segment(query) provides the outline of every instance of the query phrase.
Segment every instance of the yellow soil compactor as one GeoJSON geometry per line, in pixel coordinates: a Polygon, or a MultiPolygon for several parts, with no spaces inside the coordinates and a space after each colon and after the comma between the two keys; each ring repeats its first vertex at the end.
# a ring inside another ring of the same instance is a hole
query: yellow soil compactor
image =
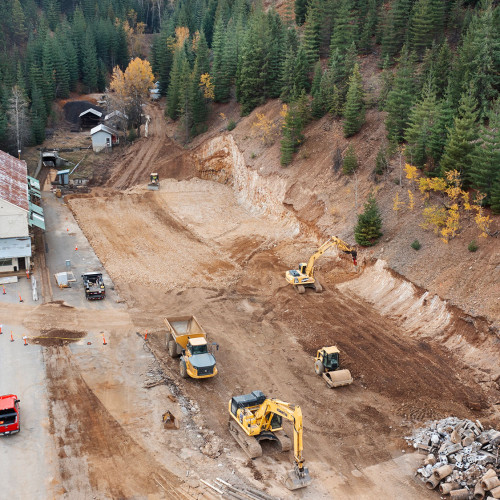
{"type": "Polygon", "coordinates": [[[339,349],[335,346],[331,346],[329,347],[324,347],[318,350],[315,359],[314,367],[316,374],[321,375],[329,388],[335,388],[343,386],[350,385],[353,381],[352,375],[348,369],[340,369],[339,349]]]}
{"type": "Polygon", "coordinates": [[[293,405],[276,399],[267,398],[262,391],[254,391],[249,394],[233,397],[229,402],[229,431],[248,456],[253,459],[262,456],[261,440],[272,440],[278,442],[283,452],[290,450],[292,445],[290,438],[285,434],[282,424],[283,417],[293,423],[293,431],[294,469],[288,472],[285,485],[288,489],[293,490],[308,486],[311,482],[308,468],[304,466],[304,460],[302,456],[303,446],[302,436],[303,432],[301,408],[297,405],[293,405]]]}

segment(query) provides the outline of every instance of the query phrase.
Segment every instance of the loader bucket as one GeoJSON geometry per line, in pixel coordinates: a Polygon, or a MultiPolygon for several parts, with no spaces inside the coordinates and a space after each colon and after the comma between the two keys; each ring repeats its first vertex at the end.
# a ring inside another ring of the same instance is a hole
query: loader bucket
{"type": "Polygon", "coordinates": [[[155,184],[148,184],[147,189],[150,190],[159,190],[159,185],[155,184]]]}
{"type": "Polygon", "coordinates": [[[340,386],[350,385],[353,381],[352,375],[348,369],[339,370],[325,373],[323,373],[323,377],[328,387],[333,388],[342,387],[340,386]]]}
{"type": "Polygon", "coordinates": [[[285,480],[285,486],[290,490],[294,490],[306,487],[310,485],[312,481],[309,474],[308,468],[304,467],[301,472],[296,468],[288,471],[287,476],[285,480]]]}

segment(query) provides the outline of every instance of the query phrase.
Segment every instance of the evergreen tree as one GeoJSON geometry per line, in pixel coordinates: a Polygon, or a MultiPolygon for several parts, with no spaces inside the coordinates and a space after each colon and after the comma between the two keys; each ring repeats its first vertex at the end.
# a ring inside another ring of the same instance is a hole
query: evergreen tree
{"type": "MultiPolygon", "coordinates": [[[[272,11],[268,13],[268,20],[270,27],[270,33],[269,62],[267,80],[267,93],[270,98],[276,98],[280,96],[282,89],[282,68],[284,57],[284,50],[285,40],[284,27],[279,14],[272,11]]],[[[227,51],[226,59],[236,61],[234,57],[234,49],[230,48],[231,52],[227,51]]],[[[238,33],[236,31],[234,38],[234,44],[236,45],[238,33]]]]}
{"type": "Polygon", "coordinates": [[[408,20],[410,16],[411,4],[410,0],[394,0],[386,17],[384,22],[381,45],[381,60],[384,61],[387,55],[392,62],[398,54],[401,48],[407,40],[407,32],[408,20]]]}
{"type": "Polygon", "coordinates": [[[342,170],[345,175],[349,175],[355,171],[358,167],[358,162],[356,154],[354,148],[352,144],[350,144],[347,149],[345,156],[343,160],[342,170]]]}
{"type": "Polygon", "coordinates": [[[488,126],[482,126],[480,133],[480,140],[474,156],[471,171],[471,182],[473,187],[482,193],[486,194],[485,203],[491,205],[492,195],[495,189],[495,184],[499,182],[497,173],[500,172],[500,100],[497,99],[488,115],[488,126]]]}
{"type": "Polygon", "coordinates": [[[446,93],[445,97],[437,104],[439,111],[435,125],[431,128],[431,135],[428,148],[430,160],[430,165],[434,171],[435,166],[439,164],[444,151],[448,136],[448,130],[452,127],[454,115],[450,99],[448,93],[446,93]]]}
{"type": "Polygon", "coordinates": [[[344,112],[344,121],[343,128],[345,137],[349,137],[355,134],[359,131],[365,120],[365,108],[363,84],[357,63],[349,80],[349,85],[344,112]]]}
{"type": "Polygon", "coordinates": [[[41,144],[45,139],[46,111],[41,90],[35,85],[32,91],[31,104],[31,131],[34,144],[41,144]]]}
{"type": "Polygon", "coordinates": [[[19,44],[25,41],[26,34],[25,17],[23,9],[19,0],[14,0],[12,6],[12,21],[14,40],[19,44]]]}
{"type": "Polygon", "coordinates": [[[500,171],[497,171],[495,179],[496,179],[492,187],[491,196],[491,208],[494,213],[499,214],[500,214],[500,171]]]}
{"type": "Polygon", "coordinates": [[[265,101],[266,79],[269,64],[266,27],[265,17],[261,12],[257,12],[250,21],[249,29],[247,30],[241,50],[241,56],[238,62],[237,93],[237,98],[241,105],[241,111],[242,115],[248,114],[256,107],[260,105],[265,101]]]}
{"type": "Polygon", "coordinates": [[[362,28],[360,35],[359,46],[360,52],[367,54],[370,52],[372,44],[372,38],[375,34],[378,20],[377,7],[377,0],[367,0],[367,13],[362,28]]]}
{"type": "Polygon", "coordinates": [[[383,70],[381,75],[382,87],[379,95],[378,106],[378,110],[384,110],[386,105],[388,95],[391,90],[393,86],[394,80],[394,74],[390,66],[390,60],[388,55],[386,55],[382,68],[383,70]]]}
{"type": "Polygon", "coordinates": [[[317,9],[316,4],[317,3],[311,2],[308,9],[305,24],[303,43],[304,48],[308,63],[309,63],[309,68],[319,59],[320,36],[320,31],[321,23],[320,14],[317,9]]]}
{"type": "Polygon", "coordinates": [[[56,94],[56,74],[54,46],[52,42],[52,38],[50,33],[47,33],[44,41],[43,48],[42,66],[43,80],[41,88],[43,92],[45,103],[48,112],[56,94]]]}
{"type": "Polygon", "coordinates": [[[300,26],[305,22],[306,15],[308,2],[307,0],[295,0],[295,20],[297,25],[300,26]]]}
{"type": "Polygon", "coordinates": [[[182,84],[184,83],[189,72],[189,64],[185,52],[182,48],[178,48],[174,55],[173,65],[166,99],[167,103],[166,112],[171,119],[176,120],[179,116],[182,105],[181,100],[182,84]]]}
{"type": "Polygon", "coordinates": [[[431,146],[430,142],[433,135],[433,129],[437,126],[438,118],[441,113],[440,104],[437,100],[434,90],[428,85],[421,100],[415,104],[410,113],[408,121],[408,127],[405,133],[405,139],[408,144],[405,152],[408,162],[421,168],[425,165],[431,156],[431,146]]]}
{"type": "Polygon", "coordinates": [[[213,56],[212,72],[214,87],[214,102],[223,102],[227,101],[230,95],[230,79],[226,68],[224,56],[224,47],[226,39],[226,28],[221,18],[220,17],[215,26],[212,46],[213,56]]]}
{"type": "Polygon", "coordinates": [[[93,32],[88,29],[85,40],[85,45],[83,49],[82,72],[82,81],[88,92],[92,92],[97,89],[98,75],[98,64],[93,32]]]}
{"type": "Polygon", "coordinates": [[[323,74],[321,63],[322,62],[318,60],[315,66],[314,76],[312,85],[311,90],[311,95],[313,99],[311,106],[311,113],[314,118],[320,118],[324,115],[326,111],[324,102],[322,98],[321,87],[321,82],[323,74]]]}
{"type": "Polygon", "coordinates": [[[472,87],[469,91],[464,93],[461,99],[458,114],[455,118],[453,126],[449,132],[447,142],[441,162],[441,170],[443,175],[450,170],[459,170],[464,187],[468,187],[470,182],[471,172],[474,159],[476,146],[475,142],[478,138],[478,127],[476,122],[478,116],[477,103],[473,95],[472,87]]]}
{"type": "Polygon", "coordinates": [[[426,48],[429,47],[432,42],[435,29],[433,22],[434,18],[434,14],[431,9],[432,9],[431,0],[417,0],[413,8],[410,27],[410,48],[415,51],[418,56],[421,56],[426,48]]]}
{"type": "Polygon", "coordinates": [[[337,48],[342,55],[346,52],[353,42],[356,42],[357,38],[355,19],[353,9],[352,0],[341,0],[340,7],[335,18],[330,44],[330,54],[332,54],[337,48]]]}
{"type": "Polygon", "coordinates": [[[354,231],[355,239],[358,244],[362,246],[371,246],[375,245],[383,233],[381,231],[382,221],[378,207],[373,193],[370,193],[369,197],[364,206],[364,212],[358,215],[358,221],[354,231]]]}
{"type": "Polygon", "coordinates": [[[282,165],[288,165],[292,160],[294,153],[302,142],[304,141],[303,130],[309,119],[310,114],[308,98],[304,90],[298,99],[298,100],[291,103],[285,117],[282,131],[283,137],[281,143],[281,158],[280,160],[282,165]]]}
{"type": "Polygon", "coordinates": [[[414,64],[406,49],[403,48],[399,62],[399,67],[396,74],[392,90],[389,92],[385,109],[388,113],[386,120],[386,127],[388,134],[388,138],[392,141],[400,143],[404,140],[404,132],[407,126],[410,111],[415,98],[415,93],[413,77],[413,68],[414,64]]]}

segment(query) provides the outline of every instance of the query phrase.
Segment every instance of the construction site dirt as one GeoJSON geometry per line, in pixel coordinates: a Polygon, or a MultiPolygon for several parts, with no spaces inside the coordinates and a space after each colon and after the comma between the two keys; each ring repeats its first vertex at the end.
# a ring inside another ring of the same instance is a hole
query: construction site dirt
{"type": "MultiPolygon", "coordinates": [[[[198,179],[186,181],[164,181],[159,192],[149,192],[144,185],[118,192],[108,189],[90,198],[73,198],[69,204],[79,223],[130,308],[132,322],[137,329],[148,332],[148,344],[161,362],[161,367],[182,393],[199,404],[198,424],[213,431],[224,448],[239,454],[227,431],[227,403],[231,396],[259,389],[272,396],[301,405],[305,423],[305,455],[316,484],[302,493],[303,498],[327,498],[335,492],[343,498],[372,498],[375,492],[423,499],[428,493],[412,482],[410,473],[393,476],[396,459],[406,447],[401,439],[412,422],[449,415],[495,418],[490,404],[497,391],[479,384],[476,374],[463,358],[431,338],[411,335],[397,320],[381,314],[369,303],[349,291],[349,284],[359,279],[350,259],[330,258],[319,270],[325,290],[322,294],[297,295],[284,279],[284,271],[308,253],[306,242],[292,238],[290,225],[251,215],[237,203],[230,187],[198,179]],[[165,314],[196,314],[213,340],[221,344],[217,357],[220,375],[209,381],[183,381],[178,373],[178,362],[168,357],[162,320],[165,314]],[[355,381],[351,386],[333,392],[313,372],[313,356],[319,346],[337,344],[355,381]],[[375,479],[365,472],[377,468],[375,479]]],[[[274,454],[271,460],[254,461],[254,469],[239,465],[247,477],[256,478],[255,469],[270,492],[283,495],[276,483],[289,458],[274,454]]],[[[366,262],[361,274],[372,265],[366,262]]]]}
{"type": "Polygon", "coordinates": [[[316,273],[324,292],[297,294],[283,276],[317,249],[318,238],[291,215],[276,210],[263,186],[254,187],[259,206],[244,200],[235,183],[210,180],[209,168],[198,178],[200,157],[196,151],[183,149],[166,135],[160,107],[150,106],[151,123],[148,136],[135,142],[114,163],[105,186],[93,188],[91,195],[68,195],[65,202],[112,281],[123,308],[114,308],[103,300],[105,311],[50,302],[33,308],[28,316],[18,318],[34,337],[40,336],[40,325],[44,325],[45,337],[58,337],[61,329],[69,332],[67,343],[42,339],[49,403],[50,429],[58,449],[59,475],[52,490],[57,497],[134,498],[216,498],[199,480],[213,481],[216,477],[260,489],[275,497],[311,499],[437,498],[413,477],[421,457],[410,451],[403,438],[420,422],[452,415],[498,426],[499,376],[497,336],[486,319],[473,318],[387,268],[384,263],[361,251],[357,270],[349,257],[330,250],[317,264],[316,273]],[[304,417],[304,456],[313,481],[310,487],[291,493],[281,484],[292,458],[291,453],[279,453],[269,444],[262,458],[250,461],[228,433],[228,402],[231,397],[255,391],[301,406],[304,417]],[[165,342],[164,316],[196,315],[211,341],[219,343],[217,376],[205,380],[181,379],[178,360],[170,358],[165,342]],[[318,348],[336,344],[341,351],[342,367],[350,369],[354,383],[332,391],[314,371],[314,356],[318,348]],[[148,192],[146,184],[152,171],[160,173],[160,190],[148,192]],[[168,410],[179,428],[165,429],[161,417],[168,410]]]}

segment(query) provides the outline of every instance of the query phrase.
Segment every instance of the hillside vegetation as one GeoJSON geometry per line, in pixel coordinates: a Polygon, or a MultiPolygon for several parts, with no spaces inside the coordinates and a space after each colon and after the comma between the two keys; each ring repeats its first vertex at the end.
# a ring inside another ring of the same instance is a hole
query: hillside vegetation
{"type": "Polygon", "coordinates": [[[363,126],[367,109],[376,107],[387,112],[386,126],[390,147],[380,149],[376,173],[383,173],[387,158],[403,146],[406,161],[419,168],[425,177],[459,176],[460,188],[473,195],[479,204],[500,212],[499,126],[500,52],[500,8],[490,1],[398,0],[383,3],[379,0],[298,0],[279,5],[279,11],[248,0],[181,0],[172,4],[161,0],[80,0],[7,0],[0,26],[0,146],[11,151],[42,142],[54,99],[67,97],[71,91],[105,91],[114,65],[125,69],[131,56],[143,55],[139,41],[144,33],[155,33],[150,57],[154,73],[167,100],[166,115],[181,122],[186,140],[204,130],[210,103],[237,99],[243,116],[273,97],[284,101],[280,163],[288,166],[304,140],[302,131],[308,122],[329,113],[342,120],[345,137],[355,136],[363,126]],[[367,87],[360,69],[361,58],[375,52],[383,84],[375,93],[367,87]]]}

